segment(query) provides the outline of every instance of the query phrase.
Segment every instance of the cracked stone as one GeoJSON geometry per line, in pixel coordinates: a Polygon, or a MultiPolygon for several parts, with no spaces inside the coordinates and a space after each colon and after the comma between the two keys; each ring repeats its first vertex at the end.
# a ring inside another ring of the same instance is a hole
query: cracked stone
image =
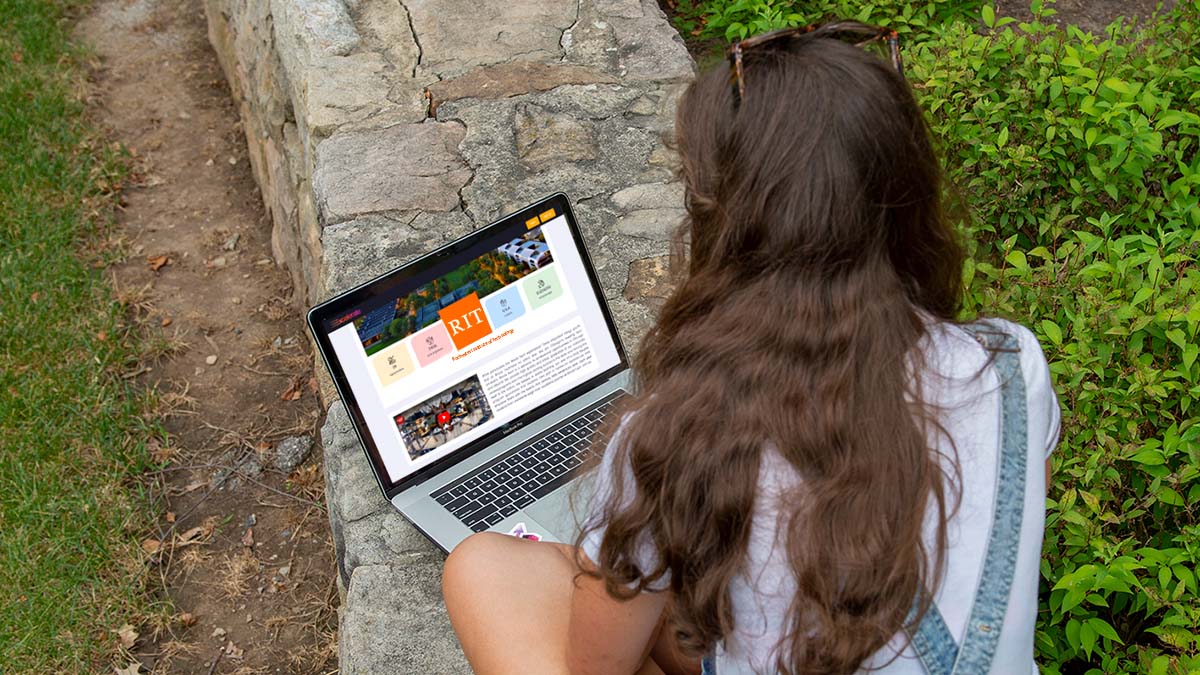
{"type": "Polygon", "coordinates": [[[596,139],[591,125],[567,115],[550,113],[534,106],[522,105],[517,108],[515,122],[517,151],[522,163],[529,169],[537,171],[553,165],[595,159],[597,151],[596,139]]]}
{"type": "Polygon", "coordinates": [[[561,40],[564,61],[585,65],[616,74],[619,70],[618,57],[616,43],[611,26],[606,22],[599,20],[602,15],[591,0],[580,0],[577,21],[563,33],[561,40]]]}
{"type": "MultiPolygon", "coordinates": [[[[420,51],[414,37],[403,5],[397,0],[372,0],[363,4],[357,18],[357,28],[364,41],[373,49],[381,49],[393,66],[410,79],[420,59],[420,51]]],[[[410,81],[409,88],[419,93],[420,88],[410,81]]]]}
{"type": "Polygon", "coordinates": [[[581,66],[543,63],[522,60],[478,68],[458,77],[431,84],[428,88],[434,109],[443,102],[467,98],[499,99],[525,93],[550,90],[566,84],[615,83],[616,79],[610,75],[581,66]]]}
{"type": "Polygon", "coordinates": [[[443,603],[440,586],[442,561],[440,557],[432,559],[401,560],[389,565],[367,565],[356,568],[351,577],[340,625],[339,644],[339,667],[343,673],[438,673],[448,675],[468,675],[471,670],[456,640],[443,603]]]}
{"type": "Polygon", "coordinates": [[[408,10],[422,50],[422,65],[417,69],[443,79],[459,75],[475,67],[505,62],[520,58],[543,61],[557,61],[561,55],[560,40],[563,31],[575,21],[575,3],[559,2],[478,2],[474,0],[408,0],[405,4],[408,10]]]}
{"type": "Polygon", "coordinates": [[[361,284],[445,243],[470,231],[471,223],[466,214],[457,211],[444,213],[370,215],[326,227],[321,235],[325,258],[322,270],[322,285],[327,296],[361,284]]]}
{"type": "MultiPolygon", "coordinates": [[[[390,72],[392,68],[381,55],[373,53],[360,53],[345,57],[326,57],[315,60],[305,72],[305,94],[308,127],[315,136],[327,137],[343,124],[365,119],[382,109],[394,105],[388,98],[392,87],[390,72]]],[[[418,122],[425,117],[424,103],[419,96],[413,96],[406,107],[407,121],[418,122]]]]}
{"type": "Polygon", "coordinates": [[[352,575],[356,568],[365,565],[386,564],[401,558],[421,555],[429,557],[440,557],[441,552],[407,521],[390,504],[376,512],[357,520],[346,522],[343,529],[346,553],[344,563],[345,570],[352,575]]]}
{"type": "Polygon", "coordinates": [[[326,225],[373,212],[414,210],[433,211],[450,211],[459,205],[459,191],[472,177],[457,149],[465,134],[462,124],[449,122],[398,125],[384,129],[335,134],[317,146],[316,170],[313,177],[313,190],[317,198],[322,223],[326,225]]]}

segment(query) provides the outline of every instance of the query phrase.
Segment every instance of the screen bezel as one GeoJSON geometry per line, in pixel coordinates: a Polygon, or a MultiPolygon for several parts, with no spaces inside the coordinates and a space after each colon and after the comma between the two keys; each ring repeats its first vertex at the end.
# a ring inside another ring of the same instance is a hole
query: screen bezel
{"type": "Polygon", "coordinates": [[[627,356],[568,198],[564,193],[556,193],[506,216],[360,285],[323,302],[308,311],[307,323],[340,397],[348,412],[357,436],[371,465],[378,484],[387,499],[423,483],[447,468],[474,455],[540,417],[628,368],[627,356]],[[363,304],[393,292],[395,288],[423,274],[433,267],[474,246],[496,232],[535,217],[550,208],[564,216],[583,263],[593,293],[598,300],[610,336],[616,347],[620,361],[615,365],[449,454],[396,481],[391,482],[377,446],[366,425],[365,418],[328,337],[327,323],[363,304]]]}

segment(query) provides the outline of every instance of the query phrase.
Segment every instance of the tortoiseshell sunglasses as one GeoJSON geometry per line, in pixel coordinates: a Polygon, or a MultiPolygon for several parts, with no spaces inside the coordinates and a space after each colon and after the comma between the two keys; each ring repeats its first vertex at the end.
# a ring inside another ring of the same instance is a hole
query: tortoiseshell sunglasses
{"type": "Polygon", "coordinates": [[[900,75],[904,76],[903,66],[899,51],[899,40],[896,31],[884,27],[872,26],[854,21],[842,21],[821,25],[811,25],[802,27],[781,29],[764,33],[735,42],[726,50],[731,70],[731,83],[735,106],[739,105],[745,94],[745,87],[743,67],[743,54],[746,49],[782,39],[809,36],[814,38],[823,37],[830,37],[849,41],[856,46],[862,46],[877,42],[886,44],[889,52],[890,61],[900,75]]]}

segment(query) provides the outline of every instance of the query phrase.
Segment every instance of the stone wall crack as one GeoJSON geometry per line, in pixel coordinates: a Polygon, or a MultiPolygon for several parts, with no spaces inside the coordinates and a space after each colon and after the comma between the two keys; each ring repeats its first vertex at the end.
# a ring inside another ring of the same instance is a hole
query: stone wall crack
{"type": "Polygon", "coordinates": [[[562,54],[560,58],[560,62],[567,62],[568,52],[573,42],[573,36],[572,31],[578,25],[582,11],[582,0],[576,0],[576,11],[574,21],[566,28],[561,32],[559,43],[562,54]]]}
{"type": "Polygon", "coordinates": [[[415,29],[415,25],[413,21],[411,12],[404,2],[400,2],[399,5],[404,10],[408,26],[415,45],[417,49],[417,57],[411,72],[411,77],[415,79],[417,76],[417,70],[423,63],[423,47],[415,29]]]}

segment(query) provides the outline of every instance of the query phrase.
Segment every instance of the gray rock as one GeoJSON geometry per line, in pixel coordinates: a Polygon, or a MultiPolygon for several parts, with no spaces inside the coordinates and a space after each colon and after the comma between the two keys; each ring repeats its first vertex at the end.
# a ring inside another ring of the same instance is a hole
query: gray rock
{"type": "Polygon", "coordinates": [[[408,0],[405,4],[422,49],[421,64],[418,69],[418,78],[422,77],[422,71],[443,79],[464,73],[474,67],[506,62],[518,57],[528,60],[553,61],[560,57],[560,40],[563,30],[575,23],[576,3],[560,2],[479,2],[475,0],[408,0]]]}
{"type": "Polygon", "coordinates": [[[619,74],[618,52],[612,26],[605,15],[598,10],[594,0],[579,0],[577,20],[563,33],[560,40],[563,53],[563,58],[566,62],[586,65],[610,73],[619,74]]]}
{"type": "Polygon", "coordinates": [[[359,442],[354,436],[353,426],[344,405],[339,400],[335,400],[329,404],[325,420],[320,431],[321,443],[327,463],[341,459],[344,455],[351,454],[356,451],[361,452],[359,442]]]}
{"type": "Polygon", "coordinates": [[[308,456],[313,445],[313,439],[308,436],[293,436],[284,439],[277,444],[272,453],[271,462],[276,468],[285,473],[289,474],[299,466],[308,456]]]}
{"type": "MultiPolygon", "coordinates": [[[[356,27],[366,45],[384,55],[400,74],[411,79],[420,60],[420,50],[415,41],[406,10],[398,0],[369,0],[356,9],[358,13],[356,27]]],[[[409,88],[419,93],[421,83],[410,80],[406,83],[409,88]]]]}
{"type": "Polygon", "coordinates": [[[358,675],[368,673],[405,673],[470,674],[471,670],[462,653],[446,614],[440,591],[441,560],[419,558],[388,565],[369,565],[356,568],[351,577],[340,625],[339,644],[340,672],[358,675]]]}
{"type": "Polygon", "coordinates": [[[444,213],[416,213],[412,212],[371,215],[325,227],[322,236],[325,257],[322,273],[323,296],[327,297],[367,281],[470,231],[472,223],[461,211],[444,213]]]}
{"type": "Polygon", "coordinates": [[[360,446],[359,452],[345,454],[333,460],[327,468],[327,480],[333,478],[332,483],[327,482],[327,500],[331,509],[343,523],[366,517],[382,509],[392,507],[385,499],[367,459],[360,446]]]}
{"type": "Polygon", "coordinates": [[[613,32],[620,56],[621,75],[631,80],[668,81],[687,80],[694,76],[694,68],[681,37],[667,21],[656,0],[641,0],[644,17],[636,19],[612,17],[613,32]]]}
{"type": "Polygon", "coordinates": [[[354,570],[363,565],[391,564],[422,556],[441,561],[443,556],[439,549],[420,533],[390,504],[365,517],[344,523],[343,535],[345,544],[344,571],[351,576],[354,570]]]}
{"type": "Polygon", "coordinates": [[[531,98],[532,102],[550,111],[574,114],[582,119],[596,120],[618,117],[626,112],[631,103],[643,95],[648,89],[621,83],[619,84],[590,84],[561,86],[553,90],[531,98]]]}
{"type": "Polygon", "coordinates": [[[431,122],[420,124],[406,124],[378,130],[335,134],[318,146],[316,168],[313,178],[313,191],[316,196],[322,224],[327,225],[373,212],[414,210],[433,211],[449,211],[459,204],[458,191],[471,179],[471,173],[456,149],[466,132],[461,124],[431,122]]]}
{"type": "Polygon", "coordinates": [[[343,56],[350,53],[359,43],[359,36],[342,0],[272,0],[271,7],[277,31],[299,39],[314,51],[319,51],[332,56],[343,56]]]}
{"type": "Polygon", "coordinates": [[[225,453],[217,460],[216,464],[222,466],[214,471],[210,478],[210,486],[219,489],[235,490],[242,485],[243,478],[257,478],[262,474],[263,468],[257,456],[253,454],[243,456],[243,450],[233,450],[225,453]]]}
{"type": "Polygon", "coordinates": [[[567,115],[550,113],[538,107],[522,104],[517,107],[515,124],[517,152],[523,165],[531,171],[540,171],[555,165],[595,159],[598,151],[595,135],[590,125],[567,115]]]}
{"type": "Polygon", "coordinates": [[[419,122],[425,118],[425,107],[423,99],[418,92],[406,100],[394,101],[390,99],[396,74],[394,68],[378,53],[357,53],[349,56],[321,57],[313,59],[305,71],[304,89],[300,93],[307,107],[306,118],[310,133],[320,138],[328,137],[342,125],[367,119],[385,110],[397,112],[405,122],[419,122]]]}
{"type": "Polygon", "coordinates": [[[684,190],[681,182],[676,181],[668,183],[659,183],[637,184],[620,190],[612,195],[612,201],[618,209],[626,212],[641,209],[683,208],[684,190]]]}
{"type": "Polygon", "coordinates": [[[595,7],[597,12],[605,16],[627,18],[640,18],[644,16],[644,12],[640,0],[595,0],[595,7]]]}
{"type": "Polygon", "coordinates": [[[363,518],[385,508],[393,508],[383,497],[361,445],[353,431],[349,418],[341,402],[335,401],[329,409],[326,421],[321,431],[322,444],[325,450],[326,488],[331,520],[335,519],[340,523],[349,522],[363,518]]]}
{"type": "Polygon", "coordinates": [[[663,241],[669,240],[672,233],[680,223],[685,214],[684,209],[676,209],[664,208],[662,209],[644,209],[631,212],[620,218],[617,225],[618,231],[629,236],[640,237],[663,241]]]}
{"type": "Polygon", "coordinates": [[[477,68],[461,76],[430,84],[428,89],[434,109],[443,102],[467,98],[497,99],[532,92],[546,91],[568,84],[616,83],[615,77],[588,68],[572,65],[521,60],[477,68]]]}

